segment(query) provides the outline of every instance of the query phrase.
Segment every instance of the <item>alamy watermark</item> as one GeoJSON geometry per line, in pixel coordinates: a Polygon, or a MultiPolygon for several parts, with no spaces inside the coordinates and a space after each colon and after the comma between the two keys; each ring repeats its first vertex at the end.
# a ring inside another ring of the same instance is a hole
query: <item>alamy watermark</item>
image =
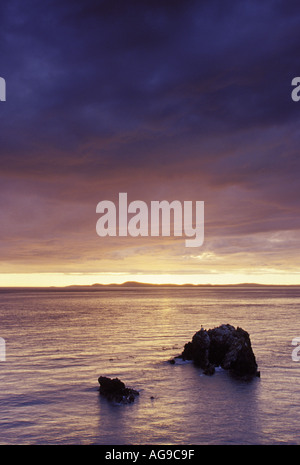
{"type": "Polygon", "coordinates": [[[300,77],[294,77],[292,80],[291,85],[296,87],[292,90],[291,97],[293,101],[298,102],[300,99],[300,77]]]}
{"type": "Polygon", "coordinates": [[[0,101],[6,101],[6,82],[4,78],[0,77],[0,101]]]}
{"type": "Polygon", "coordinates": [[[292,346],[298,346],[294,348],[292,352],[292,360],[296,362],[300,361],[300,355],[298,354],[300,351],[300,337],[296,337],[292,339],[292,346]]]}
{"type": "Polygon", "coordinates": [[[2,361],[6,361],[6,343],[4,338],[0,337],[0,362],[2,361]]]}
{"type": "Polygon", "coordinates": [[[185,247],[201,247],[204,241],[204,201],[196,201],[194,206],[192,201],[183,201],[175,200],[171,202],[165,200],[159,201],[151,201],[149,208],[146,202],[139,200],[132,201],[128,205],[127,193],[119,193],[119,198],[118,211],[114,202],[107,200],[103,200],[97,204],[96,210],[101,216],[98,220],[96,226],[96,232],[100,237],[113,236],[118,236],[125,237],[129,235],[133,237],[142,236],[171,236],[171,234],[180,237],[184,235],[188,237],[185,241],[185,247]]]}

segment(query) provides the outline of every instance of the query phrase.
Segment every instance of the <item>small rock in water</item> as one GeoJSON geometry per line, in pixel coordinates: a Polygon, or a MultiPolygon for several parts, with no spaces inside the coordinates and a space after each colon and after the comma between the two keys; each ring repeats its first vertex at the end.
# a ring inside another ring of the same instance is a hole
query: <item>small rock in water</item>
{"type": "Polygon", "coordinates": [[[126,387],[124,383],[117,378],[112,379],[101,375],[98,379],[100,386],[100,394],[107,398],[110,402],[111,401],[118,403],[131,403],[135,401],[135,397],[139,395],[139,392],[133,389],[126,387]]]}

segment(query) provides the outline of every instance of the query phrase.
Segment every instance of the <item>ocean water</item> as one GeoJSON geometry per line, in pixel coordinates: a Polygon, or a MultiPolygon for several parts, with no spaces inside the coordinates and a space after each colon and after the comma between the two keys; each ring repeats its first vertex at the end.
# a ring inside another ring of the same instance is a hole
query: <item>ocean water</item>
{"type": "Polygon", "coordinates": [[[0,444],[74,444],[137,445],[141,444],[162,445],[241,444],[300,444],[300,362],[292,361],[292,339],[300,336],[300,288],[210,288],[131,288],[82,291],[0,290],[0,335],[6,342],[6,360],[0,362],[0,444]],[[181,352],[185,344],[201,326],[208,329],[224,323],[239,326],[248,331],[261,375],[249,382],[233,379],[223,369],[218,369],[213,377],[206,376],[190,362],[183,362],[172,365],[167,361],[181,352]],[[101,375],[120,378],[125,384],[138,390],[140,394],[134,403],[129,405],[112,404],[99,395],[97,378],[101,375]]]}

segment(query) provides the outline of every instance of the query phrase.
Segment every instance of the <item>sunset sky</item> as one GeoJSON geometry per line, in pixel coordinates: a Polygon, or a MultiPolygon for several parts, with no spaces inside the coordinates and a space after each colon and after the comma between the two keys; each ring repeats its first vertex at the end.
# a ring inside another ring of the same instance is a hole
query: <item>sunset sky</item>
{"type": "Polygon", "coordinates": [[[298,2],[279,0],[220,1],[132,0],[59,0],[3,0],[0,4],[0,74],[7,82],[6,102],[0,102],[1,131],[0,168],[0,286],[41,286],[121,282],[129,280],[162,283],[228,283],[251,282],[275,284],[300,284],[299,249],[300,207],[300,102],[291,100],[292,78],[300,75],[300,10],[298,2]],[[186,248],[184,237],[101,237],[96,234],[96,206],[102,199],[117,202],[120,191],[128,193],[128,201],[141,200],[149,204],[153,200],[205,201],[205,238],[202,247],[186,248]]]}

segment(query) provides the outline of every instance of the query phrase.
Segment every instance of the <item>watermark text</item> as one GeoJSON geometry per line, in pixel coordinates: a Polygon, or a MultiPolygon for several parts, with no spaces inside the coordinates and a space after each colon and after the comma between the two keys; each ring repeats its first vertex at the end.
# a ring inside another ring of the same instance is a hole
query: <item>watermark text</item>
{"type": "Polygon", "coordinates": [[[0,77],[0,101],[6,101],[6,82],[4,78],[0,77]]]}
{"type": "Polygon", "coordinates": [[[300,361],[300,355],[298,354],[300,351],[300,337],[296,337],[292,339],[292,346],[298,346],[294,348],[292,352],[292,360],[296,362],[300,361]]]}
{"type": "Polygon", "coordinates": [[[292,79],[292,81],[291,85],[296,87],[292,90],[291,97],[293,101],[298,102],[300,99],[300,77],[296,77],[292,79]]]}
{"type": "Polygon", "coordinates": [[[6,343],[4,338],[0,337],[0,362],[3,361],[5,362],[6,360],[6,343]]]}
{"type": "Polygon", "coordinates": [[[114,202],[107,200],[102,201],[97,204],[96,210],[101,216],[98,220],[96,226],[96,232],[100,237],[111,236],[119,236],[124,237],[129,235],[133,237],[142,236],[169,236],[173,233],[174,236],[182,236],[184,235],[190,238],[185,240],[185,247],[201,247],[204,241],[204,201],[196,201],[194,206],[192,201],[183,201],[175,200],[171,202],[165,200],[159,201],[151,201],[149,208],[145,201],[135,200],[128,204],[127,193],[119,193],[119,201],[118,210],[114,202]]]}

